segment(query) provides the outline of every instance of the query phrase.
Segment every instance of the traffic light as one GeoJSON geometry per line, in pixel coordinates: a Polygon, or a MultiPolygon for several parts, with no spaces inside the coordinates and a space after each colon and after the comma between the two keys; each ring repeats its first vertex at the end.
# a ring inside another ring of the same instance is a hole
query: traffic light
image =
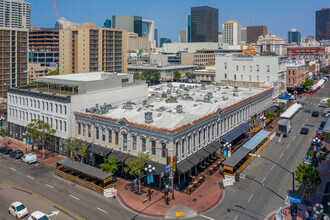
{"type": "Polygon", "coordinates": [[[237,172],[235,174],[235,181],[238,182],[239,182],[240,178],[240,174],[241,173],[237,172]]]}
{"type": "Polygon", "coordinates": [[[173,172],[176,172],[176,156],[173,156],[172,167],[173,172]]]}

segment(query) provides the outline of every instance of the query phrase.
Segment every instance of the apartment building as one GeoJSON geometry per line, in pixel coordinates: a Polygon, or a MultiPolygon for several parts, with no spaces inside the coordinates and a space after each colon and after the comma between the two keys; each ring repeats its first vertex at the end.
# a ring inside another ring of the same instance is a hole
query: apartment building
{"type": "Polygon", "coordinates": [[[230,45],[241,45],[241,24],[240,24],[236,21],[227,21],[226,23],[222,25],[223,35],[223,41],[224,43],[228,43],[230,45]]]}
{"type": "Polygon", "coordinates": [[[0,27],[29,29],[30,25],[30,8],[31,6],[29,2],[24,2],[24,0],[0,0],[0,27]]]}
{"type": "Polygon", "coordinates": [[[215,58],[216,50],[202,50],[194,53],[181,53],[181,64],[188,64],[200,66],[214,65],[215,63],[215,58]]]}
{"type": "Polygon", "coordinates": [[[59,70],[60,74],[82,73],[91,72],[120,72],[127,73],[127,31],[118,29],[104,28],[97,28],[95,23],[83,23],[81,27],[75,28],[61,29],[60,31],[59,50],[60,48],[59,70]]]}

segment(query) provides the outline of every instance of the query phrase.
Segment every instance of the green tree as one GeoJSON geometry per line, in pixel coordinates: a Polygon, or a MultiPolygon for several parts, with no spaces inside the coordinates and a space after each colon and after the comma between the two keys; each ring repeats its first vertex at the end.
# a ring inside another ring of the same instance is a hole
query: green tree
{"type": "Polygon", "coordinates": [[[308,199],[308,195],[312,195],[317,189],[321,183],[322,181],[321,176],[318,170],[304,163],[301,164],[300,163],[295,172],[296,174],[296,178],[295,178],[298,182],[298,187],[304,187],[304,192],[305,192],[307,196],[307,201],[308,199]]]}
{"type": "Polygon", "coordinates": [[[283,112],[285,108],[285,104],[281,102],[279,105],[279,110],[281,114],[283,112]]]}
{"type": "Polygon", "coordinates": [[[107,162],[100,165],[105,172],[110,173],[115,173],[118,169],[118,165],[117,165],[119,161],[117,160],[112,156],[111,155],[108,159],[107,157],[107,162]]]}
{"type": "Polygon", "coordinates": [[[327,99],[327,107],[330,107],[330,99],[327,99]]]}
{"type": "Polygon", "coordinates": [[[307,155],[310,159],[311,161],[311,166],[314,167],[318,167],[319,163],[321,162],[321,158],[317,156],[317,152],[313,151],[309,151],[308,150],[307,155]]]}
{"type": "Polygon", "coordinates": [[[52,71],[48,72],[47,76],[58,75],[59,75],[59,71],[52,71]]]}
{"type": "Polygon", "coordinates": [[[311,79],[307,79],[304,84],[306,88],[309,88],[314,85],[314,81],[311,79]]]}
{"type": "Polygon", "coordinates": [[[158,70],[152,69],[147,69],[149,70],[144,70],[142,74],[142,75],[144,79],[149,81],[153,84],[159,83],[160,79],[160,74],[158,70]]]}
{"type": "Polygon", "coordinates": [[[191,72],[186,72],[185,75],[188,79],[194,79],[195,78],[195,74],[191,72]]]}
{"type": "Polygon", "coordinates": [[[4,138],[5,140],[5,144],[9,144],[8,143],[6,140],[7,138],[10,134],[10,132],[8,128],[4,128],[0,130],[0,136],[4,138]]]}
{"type": "Polygon", "coordinates": [[[51,126],[47,123],[43,122],[45,121],[33,119],[26,127],[27,135],[26,133],[25,137],[29,137],[33,139],[34,143],[35,143],[42,146],[43,152],[43,159],[45,159],[45,149],[46,141],[48,141],[56,132],[56,130],[51,128],[51,126]]]}
{"type": "Polygon", "coordinates": [[[266,52],[263,52],[259,55],[262,56],[276,56],[278,55],[274,52],[268,51],[264,51],[266,52]]]}
{"type": "Polygon", "coordinates": [[[150,154],[140,153],[139,154],[137,158],[129,158],[125,161],[125,165],[124,170],[125,172],[135,176],[136,179],[138,179],[138,188],[139,194],[141,191],[141,177],[145,175],[145,167],[149,165],[151,163],[150,154]]]}
{"type": "Polygon", "coordinates": [[[266,118],[270,120],[271,121],[275,120],[276,118],[276,114],[273,112],[266,112],[265,114],[266,118]]]}
{"type": "Polygon", "coordinates": [[[84,158],[86,158],[87,154],[87,146],[83,141],[75,139],[70,137],[71,138],[69,138],[65,140],[66,152],[69,153],[71,158],[77,159],[82,163],[84,162],[84,158]]]}
{"type": "Polygon", "coordinates": [[[323,131],[322,133],[322,137],[326,140],[330,140],[330,132],[323,131]]]}
{"type": "Polygon", "coordinates": [[[176,70],[173,74],[173,77],[175,81],[177,81],[181,79],[181,73],[177,71],[176,70]]]}

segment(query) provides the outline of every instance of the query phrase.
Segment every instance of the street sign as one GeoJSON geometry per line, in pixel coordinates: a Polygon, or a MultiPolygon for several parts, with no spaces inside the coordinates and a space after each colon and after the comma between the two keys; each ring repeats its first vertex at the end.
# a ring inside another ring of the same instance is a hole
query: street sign
{"type": "Polygon", "coordinates": [[[26,139],[26,143],[29,144],[30,142],[30,138],[28,136],[26,139]]]}
{"type": "Polygon", "coordinates": [[[301,199],[296,198],[288,196],[288,198],[291,202],[296,203],[301,203],[301,199]]]}
{"type": "Polygon", "coordinates": [[[246,178],[245,174],[242,174],[241,172],[240,177],[240,178],[245,179],[246,179],[246,178]]]}
{"type": "Polygon", "coordinates": [[[171,169],[169,168],[167,168],[165,172],[167,175],[169,173],[171,169]]]}
{"type": "Polygon", "coordinates": [[[224,179],[229,179],[234,180],[235,179],[234,176],[228,175],[224,175],[224,179]]]}
{"type": "Polygon", "coordinates": [[[291,204],[289,199],[287,198],[285,198],[285,205],[289,206],[291,204]]]}

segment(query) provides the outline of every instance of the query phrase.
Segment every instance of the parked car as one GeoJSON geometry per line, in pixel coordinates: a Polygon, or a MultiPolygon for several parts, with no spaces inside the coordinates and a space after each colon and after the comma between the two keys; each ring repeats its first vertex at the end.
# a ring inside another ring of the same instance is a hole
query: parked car
{"type": "Polygon", "coordinates": [[[44,213],[40,211],[36,211],[32,213],[28,219],[29,220],[49,220],[48,216],[44,213]]]}
{"type": "Polygon", "coordinates": [[[326,125],[326,121],[322,121],[320,125],[321,128],[322,126],[322,128],[326,125]]]}
{"type": "Polygon", "coordinates": [[[318,117],[319,116],[319,112],[317,111],[313,111],[312,113],[312,117],[318,117]]]}
{"type": "Polygon", "coordinates": [[[5,154],[8,154],[13,151],[12,150],[10,147],[3,147],[0,149],[0,153],[1,152],[5,154]]]}
{"type": "Polygon", "coordinates": [[[9,208],[8,210],[9,214],[10,214],[19,219],[19,218],[23,218],[27,216],[28,214],[28,210],[24,205],[24,204],[18,201],[17,201],[13,203],[12,203],[9,208]]]}
{"type": "Polygon", "coordinates": [[[33,163],[37,162],[37,157],[34,153],[31,153],[27,154],[22,157],[21,156],[22,161],[30,164],[33,163]]]}
{"type": "Polygon", "coordinates": [[[24,157],[24,153],[20,150],[14,150],[16,151],[12,151],[10,154],[10,156],[16,159],[20,159],[23,155],[24,157]]]}
{"type": "Polygon", "coordinates": [[[323,131],[323,127],[319,127],[317,131],[322,132],[323,131]]]}
{"type": "Polygon", "coordinates": [[[316,136],[315,137],[321,140],[323,140],[322,133],[321,131],[317,131],[316,134],[316,136]]]}
{"type": "Polygon", "coordinates": [[[303,134],[307,135],[309,131],[309,129],[307,128],[303,128],[305,127],[302,128],[300,133],[303,134]]]}

